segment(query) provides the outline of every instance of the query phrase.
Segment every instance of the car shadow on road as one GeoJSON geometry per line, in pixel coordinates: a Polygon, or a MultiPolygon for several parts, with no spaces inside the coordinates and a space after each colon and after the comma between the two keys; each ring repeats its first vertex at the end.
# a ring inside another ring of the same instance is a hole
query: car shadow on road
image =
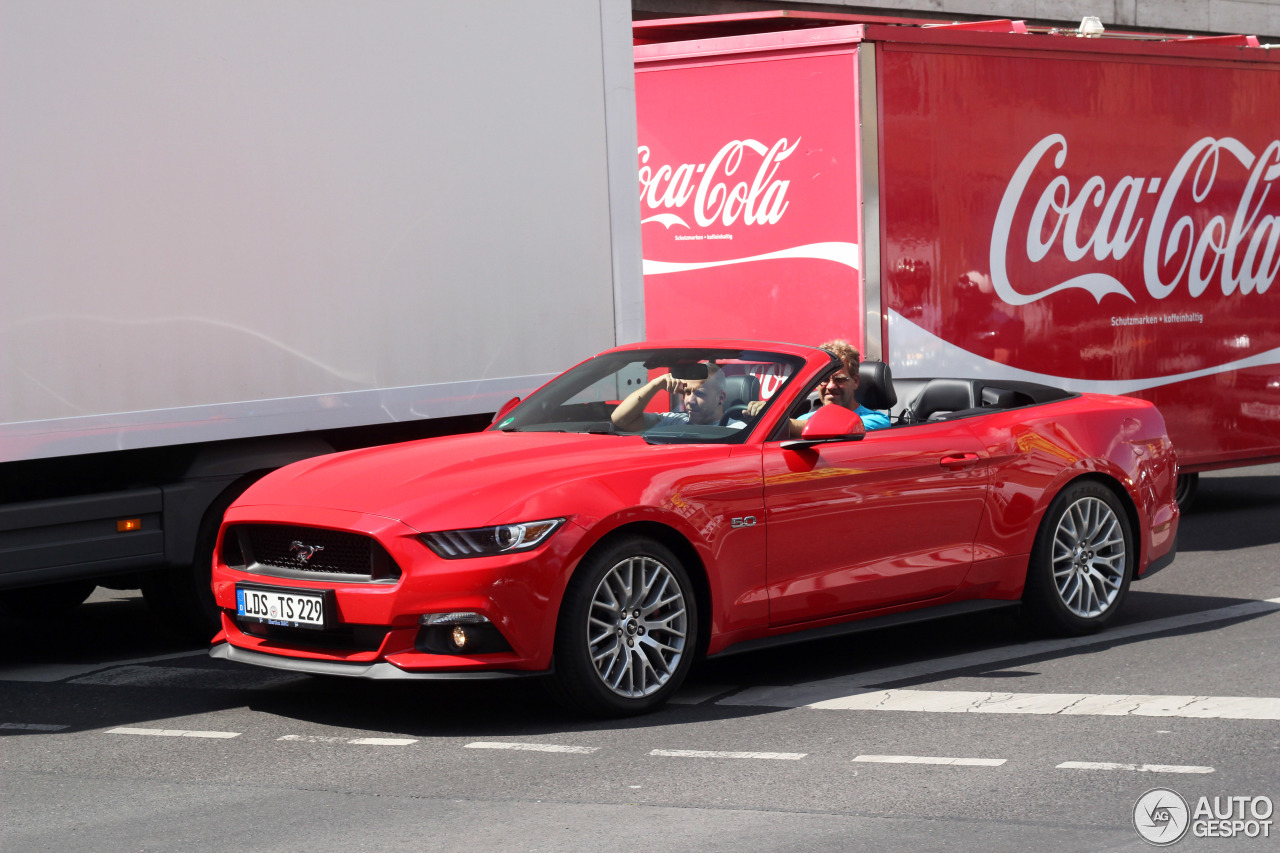
{"type": "MultiPolygon", "coordinates": [[[[930,670],[926,675],[875,684],[876,689],[908,687],[962,676],[983,674],[1170,636],[1216,630],[1226,623],[1177,624],[1156,633],[1114,637],[1114,630],[1250,602],[1246,599],[1134,591],[1112,633],[1100,633],[1084,644],[1044,652],[1013,610],[970,615],[828,639],[701,662],[686,682],[685,695],[696,697],[692,703],[674,702],[645,715],[615,720],[590,719],[557,705],[537,679],[471,682],[372,682],[356,679],[294,675],[192,655],[163,663],[167,675],[189,675],[176,686],[112,686],[109,679],[23,685],[23,690],[6,690],[0,705],[0,721],[46,721],[64,725],[69,732],[137,726],[208,728],[208,724],[182,721],[230,709],[243,708],[272,717],[272,727],[289,733],[288,720],[302,724],[296,731],[327,736],[397,735],[418,738],[516,739],[650,728],[773,714],[786,710],[778,707],[718,704],[717,700],[746,688],[796,685],[827,680],[859,682],[858,676],[902,666],[942,664],[944,659],[969,652],[999,652],[994,662],[930,670]]],[[[0,728],[0,736],[38,735],[42,732],[0,728]]],[[[1265,614],[1258,613],[1231,620],[1236,623],[1265,614]]]]}
{"type": "MultiPolygon", "coordinates": [[[[1182,514],[1179,530],[1179,547],[1181,551],[1229,551],[1280,543],[1280,525],[1276,521],[1280,508],[1280,475],[1234,474],[1216,472],[1212,475],[1202,475],[1197,493],[1190,510],[1182,514]]],[[[1269,471],[1280,466],[1267,466],[1264,470],[1269,471]]]]}
{"type": "Polygon", "coordinates": [[[255,694],[249,704],[254,710],[342,729],[390,730],[416,737],[516,738],[642,728],[773,714],[787,709],[779,707],[718,704],[717,700],[745,688],[795,685],[829,679],[839,682],[905,665],[924,665],[969,652],[999,652],[997,661],[933,670],[924,675],[874,684],[875,689],[910,687],[971,675],[989,677],[1011,667],[1086,654],[1167,637],[1206,632],[1266,615],[1260,612],[1205,623],[1185,623],[1177,618],[1254,602],[1247,599],[1135,591],[1110,635],[1106,632],[1046,652],[1038,641],[1044,638],[1021,623],[1015,611],[953,617],[936,622],[891,628],[703,662],[686,682],[686,693],[701,697],[697,704],[671,704],[649,714],[620,720],[587,720],[555,705],[536,683],[526,681],[458,685],[436,684],[368,685],[350,681],[302,685],[294,690],[255,694]],[[1171,620],[1152,633],[1116,634],[1114,630],[1158,621],[1171,620]]]}
{"type": "MultiPolygon", "coordinates": [[[[1111,639],[1106,632],[1089,645],[1036,656],[1019,652],[1035,639],[1013,610],[961,616],[826,639],[701,662],[686,683],[684,699],[649,714],[620,720],[591,720],[555,704],[541,684],[531,679],[487,682],[387,683],[297,675],[207,659],[202,648],[169,636],[138,596],[101,591],[86,605],[58,619],[0,619],[0,736],[39,735],[40,729],[6,728],[4,724],[53,724],[71,732],[162,722],[170,729],[182,720],[241,707],[339,733],[397,733],[417,737],[519,737],[648,727],[776,713],[778,707],[719,705],[716,700],[745,688],[795,685],[827,679],[855,679],[860,673],[904,665],[924,664],[972,651],[1000,650],[1002,663],[980,667],[986,672],[1010,665],[1070,656],[1163,636],[1217,630],[1223,621],[1179,627],[1157,634],[1111,639]],[[162,670],[172,681],[112,681],[132,669],[162,670]],[[6,672],[33,667],[50,669],[51,678],[5,680],[6,672]],[[101,675],[58,675],[81,667],[101,675]]],[[[1219,536],[1267,542],[1280,540],[1280,532],[1271,533],[1275,509],[1280,503],[1280,478],[1212,478],[1203,510],[1185,517],[1181,540],[1186,550],[1213,550],[1219,536]],[[1253,496],[1268,493],[1268,500],[1223,512],[1217,509],[1224,494],[1232,502],[1238,490],[1253,496]],[[1266,524],[1250,516],[1254,511],[1266,514],[1266,524]]],[[[1146,591],[1135,585],[1113,629],[1245,603],[1245,599],[1146,591]]],[[[953,669],[895,685],[921,684],[979,670],[953,669]]]]}

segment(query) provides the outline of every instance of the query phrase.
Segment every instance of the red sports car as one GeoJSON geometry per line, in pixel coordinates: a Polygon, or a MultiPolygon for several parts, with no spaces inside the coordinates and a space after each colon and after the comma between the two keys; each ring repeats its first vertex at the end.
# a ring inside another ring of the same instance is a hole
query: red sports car
{"type": "Polygon", "coordinates": [[[1032,620],[1055,634],[1095,631],[1114,619],[1131,581],[1171,563],[1176,551],[1175,455],[1158,410],[1143,400],[1071,392],[1019,381],[891,378],[883,362],[861,364],[857,393],[864,419],[842,405],[812,405],[844,365],[824,349],[741,341],[625,345],[585,361],[499,414],[487,431],[348,452],[298,462],[264,477],[228,509],[221,530],[212,584],[224,625],[211,652],[216,657],[303,672],[379,678],[467,678],[547,674],[564,699],[597,714],[633,714],[664,702],[678,689],[694,659],[899,622],[1020,603],[1032,620]]]}

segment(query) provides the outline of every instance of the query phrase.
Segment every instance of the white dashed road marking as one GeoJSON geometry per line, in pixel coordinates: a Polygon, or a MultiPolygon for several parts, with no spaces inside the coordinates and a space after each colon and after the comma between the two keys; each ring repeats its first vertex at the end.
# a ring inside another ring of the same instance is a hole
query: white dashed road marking
{"type": "Polygon", "coordinates": [[[409,738],[363,737],[354,738],[331,736],[319,736],[285,735],[276,739],[279,741],[309,743],[319,743],[365,745],[394,746],[405,746],[417,743],[417,739],[409,738]]]}
{"type": "MultiPolygon", "coordinates": [[[[968,767],[998,767],[1007,764],[1008,758],[951,757],[861,754],[851,760],[857,763],[930,765],[968,767]]],[[[1056,765],[1056,769],[1067,769],[1091,771],[1123,771],[1157,773],[1204,774],[1215,772],[1215,768],[1203,766],[1067,761],[1056,765]]],[[[801,760],[808,757],[809,753],[675,749],[652,749],[648,755],[658,757],[721,759],[801,760]]],[[[399,737],[351,737],[312,735],[283,735],[276,741],[315,744],[336,744],[386,746],[407,746],[418,743],[419,739],[399,737]]],[[[481,741],[464,744],[469,749],[507,750],[586,755],[598,752],[600,747],[520,742],[502,742],[481,741]]],[[[242,733],[236,732],[128,727],[118,727],[103,732],[109,734],[144,736],[226,739],[239,737],[242,733]]],[[[42,731],[58,731],[69,727],[60,725],[44,724],[0,723],[0,729],[42,731]]]]}
{"type": "Polygon", "coordinates": [[[1143,764],[1134,764],[1103,762],[1080,762],[1068,761],[1057,765],[1057,769],[1096,770],[1123,770],[1140,772],[1202,774],[1216,772],[1214,767],[1143,764]]]}
{"type": "Polygon", "coordinates": [[[0,723],[0,730],[15,730],[36,731],[51,732],[60,731],[70,727],[66,725],[30,723],[0,723]]]}
{"type": "Polygon", "coordinates": [[[822,710],[861,710],[954,713],[1129,716],[1221,719],[1280,720],[1280,699],[1267,698],[1190,696],[1013,693],[901,689],[870,691],[813,703],[805,707],[822,710]]]}
{"type": "Polygon", "coordinates": [[[211,731],[200,731],[173,729],[162,729],[123,727],[119,727],[104,732],[108,734],[137,735],[144,736],[180,737],[226,739],[238,737],[241,733],[237,732],[211,731]]]}
{"type": "Polygon", "coordinates": [[[916,764],[994,767],[1004,765],[1008,759],[978,758],[961,758],[891,755],[860,755],[852,760],[855,762],[901,764],[916,764]]]}
{"type": "Polygon", "coordinates": [[[348,743],[355,745],[398,746],[406,746],[417,742],[417,739],[405,738],[363,737],[349,739],[348,743]]]}
{"type": "Polygon", "coordinates": [[[698,758],[760,759],[795,760],[803,759],[808,753],[757,752],[713,751],[689,750],[673,750],[655,749],[648,753],[652,756],[698,758]]]}
{"type": "Polygon", "coordinates": [[[502,742],[475,742],[466,744],[465,748],[528,751],[556,753],[589,754],[596,752],[599,748],[593,747],[532,743],[502,742]]]}

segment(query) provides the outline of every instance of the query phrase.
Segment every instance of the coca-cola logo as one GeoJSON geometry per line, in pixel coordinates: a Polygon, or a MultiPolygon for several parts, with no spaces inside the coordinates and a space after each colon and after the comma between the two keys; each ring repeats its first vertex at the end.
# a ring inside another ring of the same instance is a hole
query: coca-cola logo
{"type": "Polygon", "coordinates": [[[734,140],[726,144],[706,163],[650,165],[651,148],[639,145],[639,182],[642,204],[650,210],[663,211],[643,219],[642,223],[657,222],[668,228],[676,224],[686,228],[692,227],[680,213],[692,201],[692,218],[697,225],[704,228],[719,225],[728,227],[740,220],[747,225],[776,224],[788,209],[786,195],[790,182],[776,176],[780,166],[798,148],[799,138],[789,144],[785,137],[770,146],[753,139],[734,140]],[[749,161],[758,158],[753,174],[749,161]],[[741,171],[743,178],[735,180],[741,171]]]}
{"type": "Polygon", "coordinates": [[[1065,136],[1052,133],[1033,146],[1013,174],[1000,203],[990,241],[991,278],[997,296],[1010,305],[1026,305],[1067,289],[1085,289],[1099,302],[1111,293],[1137,301],[1129,287],[1107,272],[1088,271],[1028,293],[1015,288],[1008,279],[1009,252],[1023,251],[1026,262],[1037,264],[1054,253],[1071,265],[1119,261],[1140,243],[1144,286],[1151,297],[1161,301],[1184,285],[1191,298],[1201,296],[1216,280],[1223,295],[1265,293],[1280,272],[1280,221],[1275,201],[1268,202],[1273,183],[1280,178],[1280,140],[1271,142],[1259,157],[1234,138],[1203,137],[1188,148],[1167,178],[1124,176],[1110,185],[1097,174],[1075,186],[1063,170],[1069,152],[1065,136]],[[1042,187],[1031,184],[1049,155],[1056,174],[1042,187]],[[1234,160],[1247,178],[1241,190],[1239,177],[1221,179],[1234,160]],[[1014,240],[1015,222],[1026,223],[1025,240],[1014,240]],[[1146,199],[1155,198],[1154,210],[1146,199]]]}

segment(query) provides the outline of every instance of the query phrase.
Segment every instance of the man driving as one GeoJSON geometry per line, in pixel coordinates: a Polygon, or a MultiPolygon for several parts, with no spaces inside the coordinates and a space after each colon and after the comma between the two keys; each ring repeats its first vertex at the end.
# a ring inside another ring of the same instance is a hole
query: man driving
{"type": "Polygon", "coordinates": [[[723,371],[715,363],[706,363],[706,379],[678,379],[673,371],[660,375],[630,394],[611,414],[612,423],[620,431],[637,432],[666,424],[683,424],[725,426],[742,429],[746,422],[732,418],[726,419],[724,414],[725,384],[723,371]],[[657,413],[644,411],[658,391],[667,391],[682,398],[684,411],[657,413]]]}

